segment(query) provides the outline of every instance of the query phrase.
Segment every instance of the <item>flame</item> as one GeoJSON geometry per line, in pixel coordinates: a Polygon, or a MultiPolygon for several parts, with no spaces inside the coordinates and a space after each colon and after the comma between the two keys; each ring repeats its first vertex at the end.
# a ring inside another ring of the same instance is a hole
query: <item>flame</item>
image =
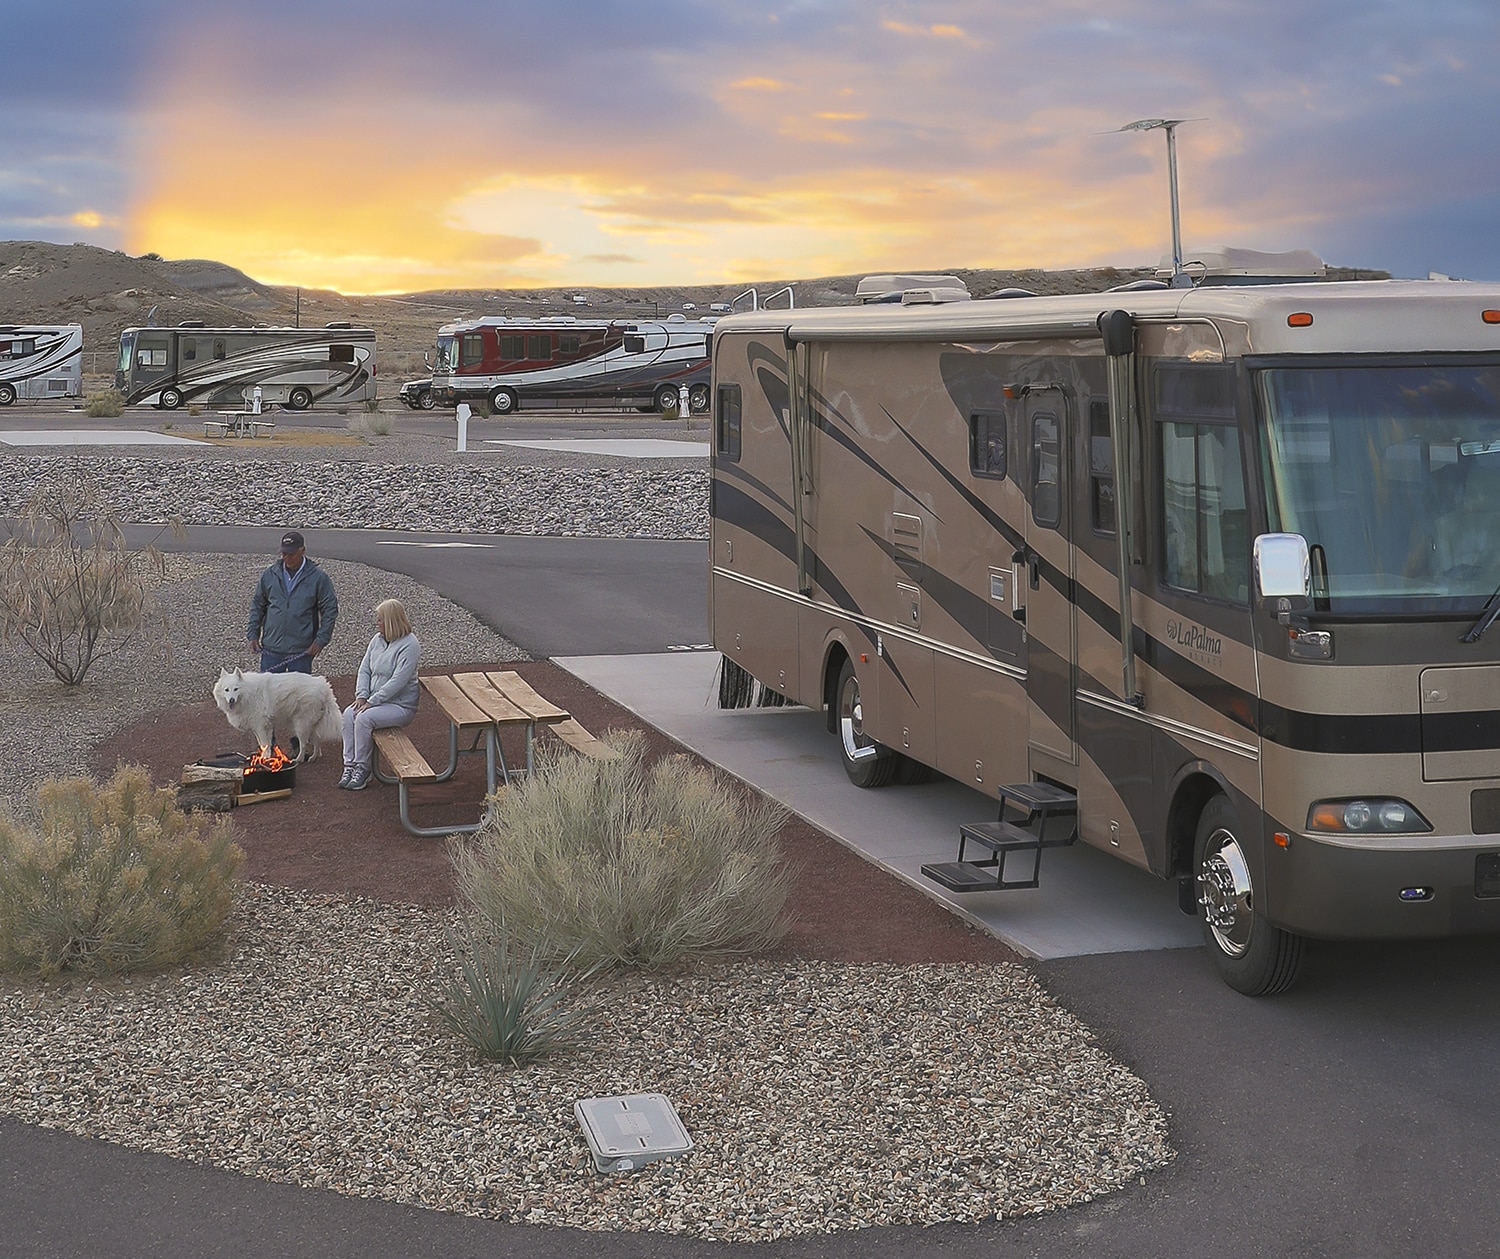
{"type": "Polygon", "coordinates": [[[264,750],[258,752],[250,758],[246,765],[245,775],[257,772],[280,772],[292,766],[292,759],[278,747],[272,748],[268,755],[264,750]]]}

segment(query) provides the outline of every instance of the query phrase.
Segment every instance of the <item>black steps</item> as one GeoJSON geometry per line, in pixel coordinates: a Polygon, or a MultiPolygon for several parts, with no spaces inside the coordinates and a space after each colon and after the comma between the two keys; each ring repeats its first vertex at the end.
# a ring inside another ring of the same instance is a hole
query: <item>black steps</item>
{"type": "Polygon", "coordinates": [[[961,825],[957,861],[922,865],[922,874],[954,892],[1009,890],[1038,887],[1042,849],[1070,845],[1077,839],[1076,794],[1044,781],[1003,786],[998,790],[999,806],[997,821],[961,825]],[[1016,853],[1031,853],[1030,872],[1006,878],[1006,857],[1016,853]],[[964,859],[971,845],[987,852],[988,856],[978,860],[964,859]],[[1008,808],[1015,820],[1006,820],[1008,808]]]}

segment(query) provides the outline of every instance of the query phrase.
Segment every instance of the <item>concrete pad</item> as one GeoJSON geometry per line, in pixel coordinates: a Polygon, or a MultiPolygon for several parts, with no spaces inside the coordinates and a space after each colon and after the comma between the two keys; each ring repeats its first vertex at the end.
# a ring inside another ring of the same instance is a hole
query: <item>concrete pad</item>
{"type": "Polygon", "coordinates": [[[717,651],[682,651],[654,655],[561,657],[554,662],[719,767],[748,782],[863,855],[1025,955],[1045,959],[1091,954],[1197,946],[1201,942],[1196,922],[1179,912],[1175,887],[1086,845],[1044,851],[1039,889],[955,894],[920,875],[921,864],[956,858],[959,824],[995,817],[996,800],[946,777],[917,786],[863,790],[849,783],[822,714],[801,708],[720,711],[716,706],[717,651]]]}
{"type": "Polygon", "coordinates": [[[708,443],[661,439],[547,439],[525,440],[486,439],[486,443],[544,450],[574,453],[608,455],[631,458],[708,458],[710,451],[708,443]]]}
{"type": "Polygon", "coordinates": [[[145,430],[57,429],[0,431],[0,445],[19,446],[163,445],[184,444],[203,444],[196,440],[145,430]]]}

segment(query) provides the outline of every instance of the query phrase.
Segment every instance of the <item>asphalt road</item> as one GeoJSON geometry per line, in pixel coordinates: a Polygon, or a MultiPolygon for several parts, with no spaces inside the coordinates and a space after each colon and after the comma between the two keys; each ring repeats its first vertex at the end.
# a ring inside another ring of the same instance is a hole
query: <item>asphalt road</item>
{"type": "MultiPolygon", "coordinates": [[[[1102,1043],[1145,1079],[1170,1114],[1176,1161],[1141,1184],[1079,1208],[1032,1220],[977,1226],[887,1230],[735,1248],[630,1233],[597,1235],[503,1225],[280,1186],[0,1120],[0,1256],[233,1255],[240,1259],[285,1255],[614,1256],[868,1256],[1043,1257],[1200,1255],[1346,1257],[1495,1255],[1494,1205],[1500,1196],[1500,1102],[1494,1081],[1500,1056],[1500,939],[1408,944],[1314,946],[1300,985],[1283,997],[1253,1002],[1220,985],[1196,949],[1104,955],[1036,964],[1036,971],[1060,1001],[1096,1030],[1102,1043]]],[[[704,637],[702,543],[597,543],[507,537],[485,551],[379,546],[380,536],[326,531],[309,536],[313,553],[374,563],[427,581],[538,655],[657,650],[704,637]]],[[[271,552],[274,530],[193,530],[188,545],[203,550],[271,552]]]]}

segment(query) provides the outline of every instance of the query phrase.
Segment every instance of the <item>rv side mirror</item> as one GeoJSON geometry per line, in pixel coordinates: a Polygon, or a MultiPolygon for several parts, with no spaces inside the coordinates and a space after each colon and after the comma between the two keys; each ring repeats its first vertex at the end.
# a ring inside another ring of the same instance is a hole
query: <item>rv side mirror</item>
{"type": "Polygon", "coordinates": [[[1310,597],[1310,554],[1306,539],[1299,534],[1273,533],[1259,536],[1254,540],[1253,565],[1256,586],[1260,599],[1305,598],[1310,597]]]}

